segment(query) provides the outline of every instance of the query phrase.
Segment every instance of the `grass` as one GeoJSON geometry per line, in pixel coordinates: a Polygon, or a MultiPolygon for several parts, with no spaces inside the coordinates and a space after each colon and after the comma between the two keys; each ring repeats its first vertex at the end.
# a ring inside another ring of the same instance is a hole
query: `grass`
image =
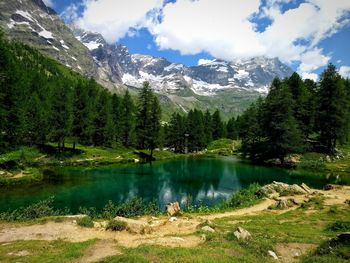
{"type": "Polygon", "coordinates": [[[314,173],[323,174],[327,174],[328,177],[335,177],[335,183],[340,184],[350,185],[350,144],[349,144],[338,147],[343,156],[338,158],[339,157],[330,157],[325,154],[315,153],[307,153],[302,156],[296,170],[306,171],[314,173]]]}
{"type": "Polygon", "coordinates": [[[232,156],[240,147],[240,141],[236,141],[229,139],[220,139],[212,142],[208,145],[207,150],[205,154],[207,156],[218,156],[216,155],[225,156],[232,156]]]}
{"type": "Polygon", "coordinates": [[[106,230],[117,231],[121,231],[126,229],[127,227],[127,223],[123,221],[117,220],[112,219],[112,220],[109,221],[106,227],[106,230]]]}
{"type": "Polygon", "coordinates": [[[77,224],[82,227],[85,227],[90,228],[94,227],[94,223],[91,217],[87,216],[83,216],[85,217],[82,217],[78,219],[77,220],[77,224]]]}
{"type": "Polygon", "coordinates": [[[69,262],[82,256],[83,256],[84,250],[96,242],[92,240],[84,242],[78,243],[73,243],[61,241],[54,241],[50,242],[46,241],[18,241],[4,244],[0,244],[0,262],[4,263],[25,262],[30,262],[37,263],[41,262],[50,263],[60,263],[69,262]],[[22,253],[28,254],[24,256],[20,256],[22,253]]]}
{"type": "MultiPolygon", "coordinates": [[[[275,245],[289,243],[312,244],[317,247],[300,258],[300,262],[348,262],[349,248],[350,246],[329,241],[343,231],[348,231],[350,207],[345,205],[334,205],[330,207],[325,205],[321,197],[315,196],[306,206],[280,214],[266,211],[256,215],[234,216],[216,219],[211,222],[215,227],[215,233],[205,233],[207,241],[194,248],[175,248],[150,245],[143,245],[136,248],[120,248],[123,254],[105,259],[101,262],[214,262],[245,262],[249,263],[262,262],[276,262],[266,254],[269,249],[278,253],[275,245]],[[246,242],[238,241],[232,234],[239,226],[250,232],[252,236],[250,240],[246,242]]],[[[19,241],[4,245],[0,244],[0,262],[68,262],[79,256],[93,241],[78,243],[69,243],[61,241],[50,242],[44,241],[19,241]],[[8,256],[8,253],[22,251],[38,251],[24,258],[8,256]],[[54,260],[59,255],[59,259],[54,260]]],[[[242,193],[233,200],[241,200],[242,196],[251,196],[242,193]]],[[[194,235],[200,236],[204,233],[199,229],[194,235]]],[[[247,204],[234,201],[233,204],[240,206],[247,204]]],[[[115,224],[119,230],[120,223],[113,222],[113,228],[115,224]]]]}

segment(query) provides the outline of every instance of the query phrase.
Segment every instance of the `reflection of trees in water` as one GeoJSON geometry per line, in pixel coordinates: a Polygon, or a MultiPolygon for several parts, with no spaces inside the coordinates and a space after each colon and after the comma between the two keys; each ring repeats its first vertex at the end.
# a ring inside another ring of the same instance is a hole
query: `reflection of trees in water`
{"type": "Polygon", "coordinates": [[[116,168],[110,167],[90,170],[80,169],[71,169],[57,170],[61,175],[60,180],[54,184],[46,183],[40,185],[20,187],[15,187],[8,190],[4,189],[0,194],[0,210],[14,209],[20,206],[26,206],[34,202],[45,199],[53,195],[55,196],[55,205],[60,208],[70,207],[72,212],[76,212],[80,206],[102,208],[110,200],[117,202],[124,202],[136,196],[144,198],[149,201],[156,197],[162,205],[170,201],[186,201],[189,194],[192,198],[193,204],[201,200],[207,203],[211,203],[234,192],[255,182],[262,184],[269,183],[275,180],[290,183],[299,183],[304,182],[313,187],[321,187],[328,182],[332,182],[332,178],[327,179],[317,174],[297,175],[282,169],[254,166],[237,162],[231,160],[213,159],[189,159],[187,160],[175,160],[167,162],[156,163],[152,165],[144,164],[116,168]]]}

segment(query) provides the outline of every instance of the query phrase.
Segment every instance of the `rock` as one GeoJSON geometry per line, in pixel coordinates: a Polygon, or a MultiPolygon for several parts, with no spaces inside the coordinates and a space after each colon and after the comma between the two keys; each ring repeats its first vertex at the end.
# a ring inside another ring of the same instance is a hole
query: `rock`
{"type": "Polygon", "coordinates": [[[119,217],[115,217],[115,221],[116,220],[122,221],[127,223],[127,231],[131,232],[129,233],[142,234],[149,234],[153,231],[152,227],[148,224],[144,222],[137,220],[121,217],[117,216],[119,217]]]}
{"type": "Polygon", "coordinates": [[[170,217],[169,222],[172,222],[177,221],[177,217],[170,217]]]}
{"type": "Polygon", "coordinates": [[[139,163],[139,159],[134,159],[134,161],[133,159],[134,163],[139,163]]]}
{"type": "Polygon", "coordinates": [[[273,259],[278,260],[278,258],[275,252],[270,250],[268,251],[268,255],[272,257],[273,259]]]}
{"type": "Polygon", "coordinates": [[[306,184],[302,183],[301,186],[301,188],[307,192],[308,193],[312,193],[311,187],[310,189],[306,184]]]}
{"type": "Polygon", "coordinates": [[[277,202],[273,205],[268,208],[273,209],[283,209],[281,210],[286,209],[292,207],[295,205],[297,205],[297,203],[294,199],[290,198],[288,199],[277,199],[277,202]]]}
{"type": "Polygon", "coordinates": [[[326,162],[331,162],[331,159],[329,155],[327,155],[325,159],[326,159],[326,162]]]}
{"type": "Polygon", "coordinates": [[[203,226],[201,229],[206,232],[210,232],[213,233],[216,231],[214,229],[209,226],[203,226]]]}
{"type": "Polygon", "coordinates": [[[251,234],[246,230],[240,227],[238,227],[236,231],[234,233],[235,237],[239,240],[246,240],[250,238],[251,238],[251,234]]]}
{"type": "Polygon", "coordinates": [[[166,207],[166,209],[168,216],[172,216],[170,217],[180,214],[181,210],[178,202],[173,202],[175,203],[169,203],[166,207]]]}
{"type": "Polygon", "coordinates": [[[335,186],[331,184],[327,184],[326,186],[325,184],[324,190],[329,191],[330,190],[334,190],[336,187],[335,186]]]}
{"type": "Polygon", "coordinates": [[[346,199],[344,203],[350,205],[350,199],[347,199],[347,201],[346,199]]]}
{"type": "Polygon", "coordinates": [[[7,173],[4,171],[0,171],[0,176],[5,175],[7,173]]]}
{"type": "Polygon", "coordinates": [[[206,235],[204,234],[201,235],[201,239],[204,243],[206,240],[206,235]]]}
{"type": "Polygon", "coordinates": [[[279,182],[275,182],[275,181],[272,183],[264,186],[260,188],[257,192],[258,194],[268,196],[270,197],[277,194],[282,195],[280,194],[287,195],[292,195],[305,194],[309,193],[300,186],[295,184],[291,185],[285,183],[279,182]]]}

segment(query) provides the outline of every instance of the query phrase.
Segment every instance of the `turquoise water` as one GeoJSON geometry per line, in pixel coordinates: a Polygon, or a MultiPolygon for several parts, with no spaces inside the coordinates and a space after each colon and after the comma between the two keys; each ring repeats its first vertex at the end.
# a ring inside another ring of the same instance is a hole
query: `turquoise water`
{"type": "Polygon", "coordinates": [[[328,178],[319,175],[303,174],[294,174],[287,170],[277,168],[256,166],[241,162],[234,158],[218,158],[214,159],[190,159],[174,160],[149,164],[135,164],[124,166],[107,167],[91,169],[83,168],[56,168],[57,175],[53,178],[47,179],[42,184],[38,185],[17,187],[9,189],[0,187],[0,211],[17,208],[54,196],[56,208],[69,208],[72,212],[76,212],[80,206],[102,208],[109,199],[118,202],[123,202],[137,196],[148,200],[157,199],[162,207],[168,202],[177,201],[184,205],[187,201],[187,196],[191,196],[192,204],[202,203],[212,205],[226,199],[234,192],[246,187],[252,183],[266,184],[275,180],[290,183],[304,183],[316,188],[322,188],[325,184],[332,182],[332,178],[328,178]]]}

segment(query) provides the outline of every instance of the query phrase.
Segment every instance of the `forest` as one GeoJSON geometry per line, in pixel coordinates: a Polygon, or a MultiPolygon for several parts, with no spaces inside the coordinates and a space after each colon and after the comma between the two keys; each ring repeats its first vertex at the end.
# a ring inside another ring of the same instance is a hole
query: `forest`
{"type": "Polygon", "coordinates": [[[31,146],[42,145],[48,142],[56,143],[59,152],[64,151],[67,138],[73,142],[73,149],[77,143],[91,146],[114,147],[122,146],[151,150],[151,156],[154,149],[166,147],[178,153],[197,152],[206,148],[211,141],[223,138],[228,138],[242,141],[242,155],[256,161],[263,161],[277,157],[283,165],[286,156],[292,153],[301,153],[309,151],[315,151],[332,154],[336,154],[336,146],[347,142],[349,138],[350,122],[350,81],[342,78],[332,64],[322,73],[320,81],[304,80],[295,72],[291,77],[281,80],[276,77],[266,98],[261,98],[250,106],[244,113],[225,122],[221,118],[219,109],[212,113],[208,110],[204,112],[194,109],[186,113],[173,112],[169,122],[163,122],[159,100],[146,81],[135,100],[127,90],[122,96],[110,93],[92,79],[87,79],[54,61],[42,55],[36,50],[23,44],[7,41],[2,34],[0,40],[0,148],[2,152],[15,149],[20,146],[27,145],[31,146]]]}

